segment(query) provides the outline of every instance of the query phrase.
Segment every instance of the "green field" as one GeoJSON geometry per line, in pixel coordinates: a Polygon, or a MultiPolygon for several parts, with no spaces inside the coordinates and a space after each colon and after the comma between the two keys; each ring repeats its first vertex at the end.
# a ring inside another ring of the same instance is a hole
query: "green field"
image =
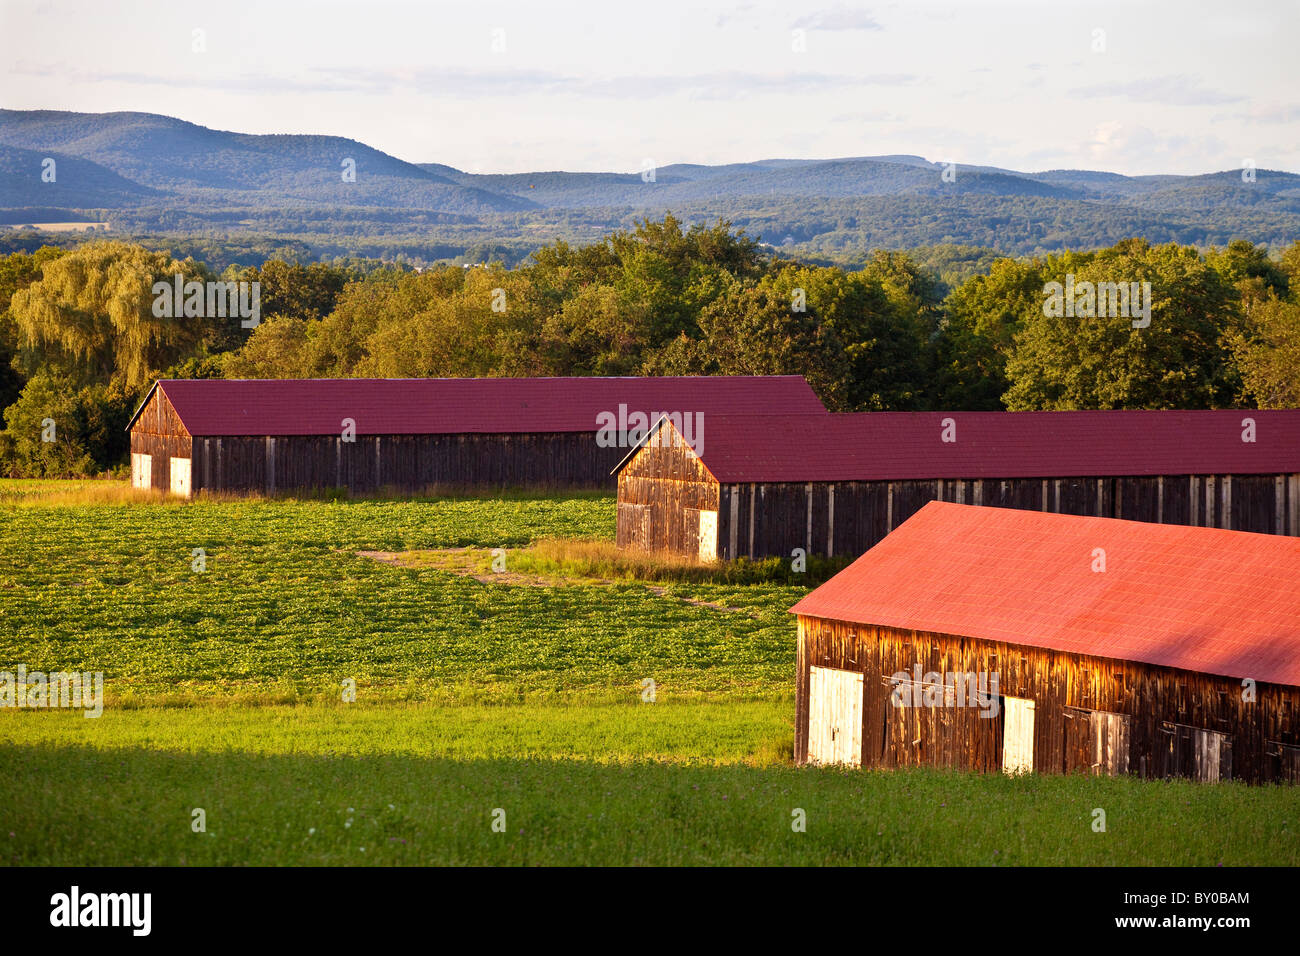
{"type": "Polygon", "coordinates": [[[787,609],[805,589],[780,582],[741,585],[519,575],[513,563],[536,570],[519,550],[542,537],[610,538],[614,506],[609,496],[368,501],[133,501],[119,488],[94,483],[0,482],[0,669],[104,671],[106,706],[97,720],[60,710],[0,710],[0,862],[8,864],[662,863],[879,864],[1300,864],[1300,796],[1291,788],[930,772],[866,772],[792,767],[794,631],[787,609]],[[360,552],[432,552],[436,559],[402,566],[360,552]],[[485,572],[473,576],[436,556],[455,547],[459,562],[485,572]],[[487,564],[494,548],[504,549],[506,573],[494,576],[487,564]],[[356,702],[343,702],[340,687],[355,680],[356,702]],[[194,548],[206,552],[206,571],[192,569],[194,548]],[[1097,808],[1106,811],[1106,833],[1092,830],[1097,808]],[[205,811],[206,831],[191,828],[195,808],[205,811]],[[655,681],[655,702],[642,701],[644,681],[655,681]],[[496,810],[504,811],[505,833],[491,828],[496,810]],[[807,817],[804,833],[791,828],[798,810],[807,817]]]}

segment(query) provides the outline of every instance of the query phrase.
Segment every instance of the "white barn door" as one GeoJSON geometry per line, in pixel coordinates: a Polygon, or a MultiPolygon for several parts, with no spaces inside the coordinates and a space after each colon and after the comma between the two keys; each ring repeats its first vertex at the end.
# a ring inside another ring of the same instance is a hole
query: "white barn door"
{"type": "Polygon", "coordinates": [[[147,454],[131,453],[132,477],[132,488],[147,489],[151,487],[152,469],[152,456],[147,454]]]}
{"type": "Polygon", "coordinates": [[[700,510],[699,515],[699,557],[701,561],[711,562],[717,559],[717,545],[718,511],[700,510]]]}
{"type": "Polygon", "coordinates": [[[171,457],[170,462],[170,489],[172,493],[189,498],[191,489],[191,460],[187,458],[181,458],[171,457]]]}
{"type": "Polygon", "coordinates": [[[809,701],[808,760],[814,764],[845,764],[853,766],[861,766],[864,687],[864,676],[861,672],[814,666],[810,668],[809,701]]]}
{"type": "Polygon", "coordinates": [[[1033,771],[1034,733],[1034,716],[1035,706],[1033,700],[1010,697],[1003,697],[1004,724],[1003,771],[1009,774],[1028,773],[1033,771]]]}

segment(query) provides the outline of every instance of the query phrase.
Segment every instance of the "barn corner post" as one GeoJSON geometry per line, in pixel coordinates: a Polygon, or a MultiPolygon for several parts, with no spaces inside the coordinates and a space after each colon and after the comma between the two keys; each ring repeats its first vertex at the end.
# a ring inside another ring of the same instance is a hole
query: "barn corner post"
{"type": "Polygon", "coordinates": [[[807,764],[808,696],[808,682],[809,668],[807,648],[807,621],[800,614],[796,619],[797,642],[796,649],[795,682],[796,691],[795,710],[795,729],[793,755],[795,765],[800,766],[807,764]]]}

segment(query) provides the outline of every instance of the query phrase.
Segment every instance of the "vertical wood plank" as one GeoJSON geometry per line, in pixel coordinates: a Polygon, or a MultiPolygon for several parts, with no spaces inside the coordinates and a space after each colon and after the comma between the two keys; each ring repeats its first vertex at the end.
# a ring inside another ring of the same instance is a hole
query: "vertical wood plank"
{"type": "Polygon", "coordinates": [[[1289,499],[1288,503],[1289,523],[1289,533],[1293,536],[1300,536],[1300,474],[1292,474],[1289,478],[1289,499]]]}
{"type": "Polygon", "coordinates": [[[755,520],[757,509],[758,488],[757,484],[750,484],[751,498],[749,513],[748,528],[748,555],[751,559],[755,556],[754,552],[755,520]]]}
{"type": "Polygon", "coordinates": [[[809,481],[806,485],[806,539],[805,554],[810,555],[813,553],[813,483],[809,481]]]}
{"type": "Polygon", "coordinates": [[[1281,535],[1285,533],[1286,503],[1284,477],[1280,475],[1275,478],[1274,499],[1274,534],[1281,535]]]}
{"type": "Polygon", "coordinates": [[[265,461],[266,471],[266,477],[265,484],[268,495],[275,493],[275,438],[267,436],[266,441],[265,461]]]}
{"type": "Polygon", "coordinates": [[[738,555],[739,514],[740,496],[740,485],[733,485],[729,487],[730,507],[730,518],[728,539],[729,543],[729,551],[724,557],[729,560],[734,560],[738,555]]]}
{"type": "Polygon", "coordinates": [[[828,521],[826,554],[827,558],[833,558],[835,537],[834,529],[835,513],[835,486],[833,482],[828,485],[828,521]]]}

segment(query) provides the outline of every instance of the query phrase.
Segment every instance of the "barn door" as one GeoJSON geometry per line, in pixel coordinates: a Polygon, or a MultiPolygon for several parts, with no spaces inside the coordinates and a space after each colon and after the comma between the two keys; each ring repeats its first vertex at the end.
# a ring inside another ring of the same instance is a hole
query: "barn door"
{"type": "Polygon", "coordinates": [[[1272,775],[1276,780],[1294,783],[1300,783],[1300,746],[1283,744],[1279,742],[1269,741],[1266,744],[1266,753],[1274,762],[1274,771],[1272,775]]]}
{"type": "Polygon", "coordinates": [[[147,489],[151,487],[152,471],[152,456],[148,454],[131,453],[132,475],[132,486],[136,488],[147,489]]]}
{"type": "Polygon", "coordinates": [[[619,502],[617,506],[617,538],[620,546],[647,550],[651,550],[650,531],[650,509],[647,505],[619,502]]]}
{"type": "Polygon", "coordinates": [[[191,489],[191,460],[187,458],[181,458],[171,457],[170,462],[170,489],[172,493],[189,498],[191,489]]]}
{"type": "Polygon", "coordinates": [[[700,510],[699,515],[699,560],[711,562],[717,559],[717,545],[718,511],[700,510]]]}
{"type": "Polygon", "coordinates": [[[1004,712],[1003,771],[1009,774],[1033,772],[1034,732],[1034,720],[1035,706],[1033,700],[1010,697],[1002,697],[1002,703],[1004,712]]]}
{"type": "Polygon", "coordinates": [[[1160,775],[1164,777],[1185,777],[1204,782],[1215,782],[1232,778],[1232,762],[1233,736],[1216,731],[1169,722],[1163,722],[1160,729],[1165,741],[1160,753],[1161,762],[1160,775]]]}
{"type": "Polygon", "coordinates": [[[1101,711],[1092,711],[1080,708],[1066,708],[1065,713],[1066,742],[1065,751],[1065,771],[1069,773],[1081,770],[1088,773],[1113,776],[1128,773],[1131,736],[1131,718],[1127,715],[1101,711]]]}
{"type": "Polygon", "coordinates": [[[1206,730],[1199,730],[1194,736],[1195,757],[1194,762],[1194,779],[1203,782],[1215,782],[1232,778],[1232,735],[1206,730]]]}
{"type": "Polygon", "coordinates": [[[809,697],[808,761],[814,764],[845,764],[853,766],[861,766],[864,686],[863,673],[854,671],[814,666],[810,668],[809,697]]]}

